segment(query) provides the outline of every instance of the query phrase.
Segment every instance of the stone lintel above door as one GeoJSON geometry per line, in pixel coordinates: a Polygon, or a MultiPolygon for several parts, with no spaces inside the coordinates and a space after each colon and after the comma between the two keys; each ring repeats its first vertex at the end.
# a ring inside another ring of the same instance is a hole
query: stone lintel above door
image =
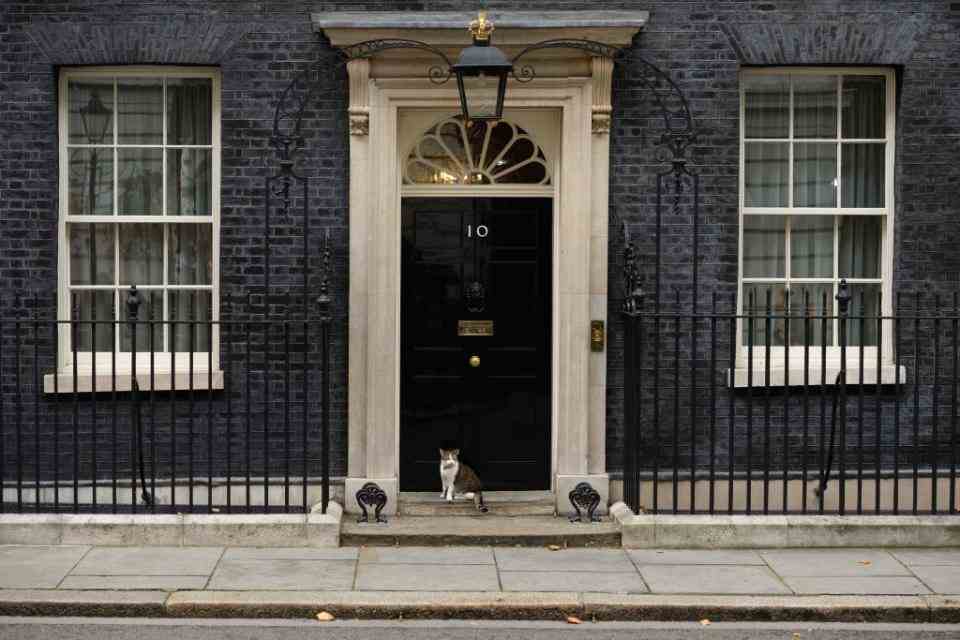
{"type": "MultiPolygon", "coordinates": [[[[560,11],[555,12],[491,11],[490,15],[495,27],[493,43],[511,57],[529,45],[547,40],[564,39],[590,40],[614,47],[630,46],[633,38],[646,23],[649,15],[646,11],[560,11]]],[[[334,46],[346,46],[369,40],[401,38],[418,40],[439,49],[452,59],[471,42],[467,27],[477,14],[465,11],[424,13],[408,12],[335,12],[314,13],[312,17],[314,28],[326,35],[334,46]]],[[[591,75],[589,52],[573,49],[550,49],[537,51],[524,56],[523,62],[535,65],[538,77],[586,77],[591,75]]],[[[413,69],[409,64],[414,61],[436,63],[429,53],[416,50],[393,50],[389,56],[374,57],[371,61],[371,77],[407,77],[413,69]]]]}
{"type": "MultiPolygon", "coordinates": [[[[495,26],[494,44],[499,47],[520,47],[548,39],[565,38],[589,39],[613,46],[628,46],[635,34],[646,25],[650,13],[646,11],[512,11],[490,10],[488,16],[495,26]]],[[[470,38],[467,27],[477,14],[472,11],[440,12],[390,12],[319,12],[311,15],[314,28],[325,33],[334,46],[343,46],[366,40],[385,38],[413,38],[434,46],[468,46],[470,38]]]]}

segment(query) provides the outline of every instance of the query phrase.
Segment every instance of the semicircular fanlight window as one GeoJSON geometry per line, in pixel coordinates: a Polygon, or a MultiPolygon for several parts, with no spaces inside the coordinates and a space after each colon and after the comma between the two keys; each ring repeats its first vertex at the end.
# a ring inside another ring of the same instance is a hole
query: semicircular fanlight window
{"type": "Polygon", "coordinates": [[[512,123],[504,121],[491,122],[475,121],[465,124],[462,118],[454,117],[439,122],[426,131],[419,139],[406,160],[404,175],[404,184],[429,185],[527,184],[550,185],[551,179],[545,155],[527,131],[512,123]]]}

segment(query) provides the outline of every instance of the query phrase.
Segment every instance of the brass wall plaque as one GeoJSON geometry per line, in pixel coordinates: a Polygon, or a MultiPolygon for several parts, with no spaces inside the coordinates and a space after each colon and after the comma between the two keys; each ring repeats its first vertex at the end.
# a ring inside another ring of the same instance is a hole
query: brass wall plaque
{"type": "Polygon", "coordinates": [[[491,320],[458,320],[458,336],[481,337],[488,337],[494,335],[494,322],[491,320]]]}

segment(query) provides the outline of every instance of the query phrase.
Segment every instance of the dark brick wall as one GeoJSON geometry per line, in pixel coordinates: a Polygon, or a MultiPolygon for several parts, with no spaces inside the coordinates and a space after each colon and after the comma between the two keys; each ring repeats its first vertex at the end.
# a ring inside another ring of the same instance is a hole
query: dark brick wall
{"type": "MultiPolygon", "coordinates": [[[[0,218],[0,274],[5,320],[33,317],[33,296],[18,299],[17,293],[39,291],[37,313],[43,322],[55,317],[57,198],[57,73],[60,66],[154,64],[218,66],[222,73],[221,312],[225,319],[301,318],[304,222],[301,198],[294,198],[292,210],[284,215],[276,201],[270,212],[269,243],[271,257],[269,314],[264,314],[264,258],[266,249],[264,179],[278,170],[270,138],[277,98],[295,75],[331,52],[311,28],[307,2],[241,2],[227,0],[158,2],[5,2],[0,10],[0,218]]],[[[285,446],[282,357],[284,346],[281,326],[265,339],[260,325],[253,324],[250,387],[246,387],[245,332],[237,327],[231,335],[233,359],[229,365],[236,383],[229,396],[234,419],[228,434],[226,393],[178,393],[175,421],[170,419],[169,394],[157,393],[153,409],[143,409],[149,443],[155,442],[159,468],[165,468],[175,446],[180,477],[186,472],[191,441],[198,473],[207,474],[207,455],[212,453],[215,473],[223,473],[228,442],[236,466],[246,458],[248,428],[254,476],[262,474],[264,450],[269,450],[269,472],[282,474],[285,446]],[[238,418],[250,397],[251,424],[238,418]],[[272,400],[264,438],[264,396],[272,400]],[[264,375],[264,342],[270,367],[264,375]],[[172,439],[169,424],[176,423],[176,439],[172,439]]],[[[115,430],[110,394],[100,394],[95,407],[88,397],[63,397],[35,396],[33,371],[52,372],[54,357],[49,325],[42,322],[35,352],[32,323],[20,325],[20,364],[17,376],[16,326],[3,324],[2,376],[4,477],[14,477],[18,457],[25,477],[31,477],[39,441],[40,465],[48,477],[55,465],[71,474],[74,462],[73,422],[76,415],[81,475],[87,476],[94,463],[101,477],[109,473],[116,456],[120,476],[129,476],[131,432],[127,394],[120,394],[115,430]],[[59,462],[54,464],[54,430],[58,433],[59,462]],[[33,428],[34,414],[41,415],[39,432],[33,428]],[[23,437],[16,439],[18,415],[23,437]],[[99,455],[91,457],[95,438],[99,455]],[[22,391],[19,407],[14,390],[22,391]]],[[[332,450],[332,474],[345,473],[346,375],[346,232],[347,154],[345,74],[324,77],[305,129],[310,145],[297,164],[297,173],[309,178],[310,273],[311,300],[318,294],[321,232],[329,229],[333,246],[332,450]]],[[[296,368],[291,373],[291,431],[299,453],[303,383],[299,365],[303,351],[302,330],[292,327],[289,342],[296,368]]],[[[318,382],[311,374],[313,404],[308,448],[313,473],[319,471],[318,382]]],[[[319,367],[319,327],[311,327],[309,363],[319,367]]]]}
{"type": "MultiPolygon", "coordinates": [[[[222,286],[227,293],[258,296],[263,283],[263,178],[275,165],[269,137],[275,99],[294,73],[330,52],[311,30],[308,14],[314,10],[376,10],[433,11],[463,8],[461,2],[430,0],[404,2],[158,1],[6,0],[0,10],[0,289],[9,296],[13,291],[52,287],[56,277],[56,75],[58,66],[80,64],[198,64],[219,66],[223,73],[222,286]]],[[[602,2],[605,9],[642,8],[651,11],[650,23],[634,44],[636,51],[669,72],[689,98],[701,135],[690,156],[702,180],[700,291],[715,291],[728,305],[736,289],[737,237],[738,69],[743,65],[798,64],[894,65],[900,73],[896,174],[896,288],[945,293],[955,289],[960,267],[955,249],[960,231],[955,218],[960,200],[960,164],[956,161],[960,122],[960,7],[956,2],[909,0],[725,0],[716,2],[671,0],[652,3],[602,2]]],[[[310,179],[311,229],[330,228],[334,236],[334,474],[345,471],[345,352],[347,143],[344,76],[329,77],[308,122],[308,152],[299,167],[310,179]]],[[[629,223],[646,256],[652,255],[655,174],[662,169],[654,152],[660,123],[631,70],[619,70],[615,82],[615,119],[611,149],[611,221],[629,223]]],[[[620,470],[623,438],[623,352],[617,281],[622,240],[613,232],[611,244],[608,453],[611,472],[620,470]]],[[[302,269],[302,218],[274,212],[271,226],[273,313],[283,315],[285,290],[298,291],[302,269]]],[[[692,217],[687,207],[664,221],[661,287],[666,294],[690,282],[692,217]]],[[[597,8],[597,2],[563,0],[497,1],[490,7],[545,10],[597,8]]],[[[0,357],[5,412],[9,412],[16,379],[12,372],[13,354],[8,346],[0,357]]],[[[42,366],[49,369],[53,356],[49,341],[40,340],[38,352],[42,366]]],[[[41,317],[53,318],[53,297],[41,296],[41,317]]],[[[4,451],[9,475],[14,446],[7,428],[4,451]]],[[[5,318],[24,312],[12,304],[4,304],[5,318]]],[[[223,411],[224,394],[215,394],[215,415],[223,411]]],[[[644,265],[646,287],[653,281],[650,259],[644,265]]],[[[22,375],[18,385],[29,392],[29,375],[22,375]]],[[[6,323],[3,338],[11,345],[12,327],[6,323]]],[[[680,439],[691,440],[688,421],[680,439]]],[[[311,284],[315,285],[317,262],[313,260],[311,284]]],[[[33,357],[31,345],[21,355],[33,357]]]]}

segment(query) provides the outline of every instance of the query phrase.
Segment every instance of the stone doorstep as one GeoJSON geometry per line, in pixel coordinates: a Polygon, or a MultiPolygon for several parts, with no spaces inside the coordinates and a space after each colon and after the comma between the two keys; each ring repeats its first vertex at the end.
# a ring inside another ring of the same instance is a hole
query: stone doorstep
{"type": "Polygon", "coordinates": [[[672,548],[695,549],[853,547],[960,547],[960,518],[944,516],[865,516],[801,515],[773,516],[751,515],[635,515],[625,503],[619,502],[610,507],[611,516],[620,524],[623,548],[672,548]]]}
{"type": "Polygon", "coordinates": [[[557,620],[573,614],[585,621],[689,621],[707,618],[713,621],[772,621],[960,623],[960,599],[937,596],[712,596],[596,594],[591,593],[371,592],[321,591],[292,592],[288,591],[180,591],[170,594],[160,591],[137,591],[0,590],[0,616],[46,615],[235,618],[310,618],[320,611],[327,611],[342,619],[458,619],[557,620]]]}
{"type": "Polygon", "coordinates": [[[0,514],[0,544],[58,545],[172,546],[340,547],[340,526],[343,510],[339,504],[331,501],[326,514],[187,514],[165,515],[144,514],[128,515],[78,514],[0,514]]]}

